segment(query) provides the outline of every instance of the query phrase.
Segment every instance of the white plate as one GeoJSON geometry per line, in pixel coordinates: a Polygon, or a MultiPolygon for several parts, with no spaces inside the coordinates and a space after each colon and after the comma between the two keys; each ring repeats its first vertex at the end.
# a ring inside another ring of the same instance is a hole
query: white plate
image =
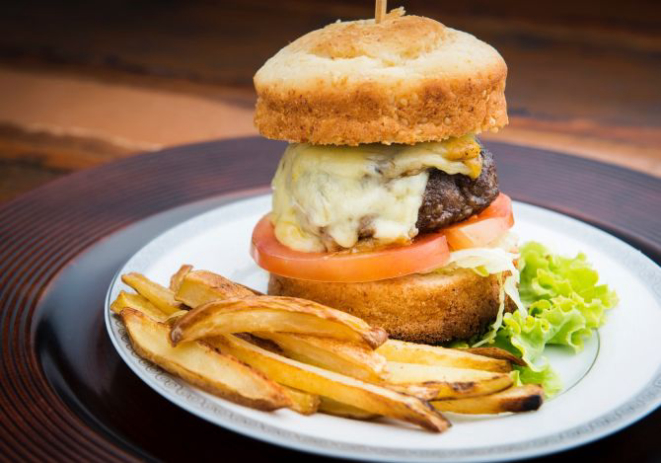
{"type": "MultiPolygon", "coordinates": [[[[603,437],[639,419],[656,408],[661,401],[661,343],[658,332],[661,321],[661,269],[641,253],[619,239],[584,223],[544,209],[515,202],[516,230],[522,241],[538,240],[565,254],[572,255],[582,250],[599,271],[602,280],[617,290],[621,303],[609,313],[609,321],[587,344],[585,351],[575,356],[559,348],[548,353],[553,365],[565,380],[565,391],[533,413],[492,417],[465,417],[448,414],[454,425],[448,432],[439,435],[391,421],[362,422],[318,414],[307,418],[285,409],[269,413],[254,410],[211,396],[162,371],[133,352],[121,323],[109,310],[109,304],[125,286],[117,277],[109,289],[105,310],[105,319],[110,338],[122,358],[137,375],[161,395],[188,411],[218,425],[249,436],[286,447],[328,455],[369,460],[444,461],[504,460],[535,456],[565,449],[603,437]]],[[[139,272],[158,282],[165,283],[183,262],[213,271],[260,290],[266,290],[267,274],[255,265],[248,254],[251,231],[258,219],[271,208],[268,194],[221,207],[196,217],[169,230],[146,245],[128,261],[118,273],[139,272]]]]}

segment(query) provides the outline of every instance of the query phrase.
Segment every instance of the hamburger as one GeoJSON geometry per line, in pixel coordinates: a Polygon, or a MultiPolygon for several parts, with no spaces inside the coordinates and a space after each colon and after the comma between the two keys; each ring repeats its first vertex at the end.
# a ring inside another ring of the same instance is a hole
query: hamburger
{"type": "Polygon", "coordinates": [[[368,20],[338,22],[300,37],[267,61],[253,78],[257,94],[255,125],[263,136],[289,142],[274,176],[272,210],[254,228],[251,253],[258,265],[270,272],[268,294],[306,298],[350,313],[386,329],[391,337],[415,342],[438,343],[471,338],[495,327],[517,297],[516,239],[509,230],[513,224],[511,200],[499,190],[494,157],[475,137],[483,131],[497,131],[508,123],[505,97],[506,63],[494,48],[472,36],[425,17],[407,16],[401,7],[388,13],[382,21],[368,20]]]}

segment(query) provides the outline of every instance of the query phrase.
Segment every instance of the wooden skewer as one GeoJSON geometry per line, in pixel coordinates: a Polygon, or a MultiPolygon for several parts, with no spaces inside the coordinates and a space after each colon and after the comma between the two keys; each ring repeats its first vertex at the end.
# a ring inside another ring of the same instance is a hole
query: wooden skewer
{"type": "Polygon", "coordinates": [[[381,22],[384,18],[386,14],[387,6],[387,0],[376,0],[375,11],[375,21],[377,24],[381,22]]]}

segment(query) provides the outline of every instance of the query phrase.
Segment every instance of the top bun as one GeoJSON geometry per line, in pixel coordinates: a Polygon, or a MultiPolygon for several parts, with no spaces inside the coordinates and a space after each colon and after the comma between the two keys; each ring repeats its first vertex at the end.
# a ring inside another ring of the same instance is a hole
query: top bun
{"type": "Polygon", "coordinates": [[[429,18],[404,15],[404,9],[400,8],[392,11],[377,25],[374,20],[338,22],[304,35],[281,50],[264,64],[253,78],[258,97],[255,123],[261,134],[269,138],[318,144],[355,145],[363,143],[414,143],[439,140],[487,130],[496,131],[508,123],[504,93],[507,70],[505,62],[494,48],[469,34],[449,28],[429,18]]]}

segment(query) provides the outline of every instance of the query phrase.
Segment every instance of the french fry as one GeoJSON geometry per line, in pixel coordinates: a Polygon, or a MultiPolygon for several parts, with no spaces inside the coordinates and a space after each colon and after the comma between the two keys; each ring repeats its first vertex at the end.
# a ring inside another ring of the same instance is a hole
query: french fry
{"type": "Polygon", "coordinates": [[[319,405],[318,411],[327,414],[346,418],[362,420],[370,420],[378,418],[378,414],[371,413],[361,409],[337,401],[326,397],[321,397],[321,401],[319,405]]]}
{"type": "Polygon", "coordinates": [[[171,325],[180,317],[184,315],[189,312],[186,310],[180,310],[168,316],[167,317],[165,321],[169,324],[171,325]]]}
{"type": "Polygon", "coordinates": [[[250,287],[244,285],[240,283],[234,282],[237,285],[251,292],[255,295],[259,296],[263,296],[268,295],[250,287]]]}
{"type": "Polygon", "coordinates": [[[200,270],[196,270],[187,273],[182,280],[180,285],[174,297],[178,300],[185,303],[191,307],[196,307],[213,301],[245,297],[251,297],[257,295],[253,291],[243,286],[233,282],[217,274],[211,272],[200,270]]]}
{"type": "Polygon", "coordinates": [[[289,407],[294,411],[303,415],[310,415],[316,413],[320,404],[320,398],[318,395],[312,394],[286,386],[282,386],[285,392],[289,397],[292,403],[289,407]]]}
{"type": "Polygon", "coordinates": [[[326,337],[322,337],[299,334],[283,333],[255,333],[255,335],[275,342],[283,351],[285,355],[298,361],[311,364],[369,382],[379,382],[383,380],[387,364],[385,358],[362,344],[350,343],[326,337]]]}
{"type": "Polygon", "coordinates": [[[511,353],[503,349],[495,347],[479,347],[477,348],[458,349],[459,351],[463,351],[474,354],[491,358],[496,359],[504,360],[516,365],[523,366],[527,366],[527,363],[523,359],[518,357],[511,353]]]}
{"type": "Polygon", "coordinates": [[[222,352],[232,355],[261,371],[269,377],[282,384],[314,394],[327,397],[372,413],[406,421],[436,432],[441,432],[450,427],[450,423],[441,415],[434,412],[427,403],[411,396],[404,395],[383,387],[363,382],[357,379],[302,363],[265,350],[233,335],[226,335],[211,339],[212,344],[220,348],[222,352]]]}
{"type": "Polygon", "coordinates": [[[542,387],[537,385],[523,385],[525,386],[514,387],[492,394],[473,398],[445,400],[431,402],[438,411],[451,412],[465,414],[496,414],[508,412],[522,412],[533,411],[539,409],[543,402],[544,391],[542,387]]]}
{"type": "Polygon", "coordinates": [[[158,365],[169,372],[211,393],[240,404],[263,410],[271,410],[292,406],[291,400],[282,387],[258,371],[229,355],[223,354],[205,342],[186,343],[176,347],[171,346],[168,338],[170,327],[166,324],[156,322],[137,310],[128,308],[122,310],[120,315],[123,321],[134,349],[140,356],[158,365]]]}
{"type": "Polygon", "coordinates": [[[365,344],[372,348],[379,346],[388,338],[384,329],[371,327],[361,319],[340,311],[313,302],[295,298],[268,296],[253,296],[211,302],[195,308],[178,320],[173,326],[171,338],[175,345],[181,342],[225,334],[246,332],[250,333],[261,332],[287,332],[316,335],[365,344]]]}
{"type": "Polygon", "coordinates": [[[430,365],[436,365],[461,368],[465,368],[498,372],[508,372],[512,370],[510,363],[504,360],[482,356],[460,350],[401,341],[389,339],[382,345],[378,348],[376,352],[382,355],[389,361],[430,365]]]}
{"type": "Polygon", "coordinates": [[[438,385],[434,383],[429,385],[423,384],[402,384],[382,383],[381,385],[397,392],[413,396],[427,402],[434,400],[438,400],[438,385]]]}
{"type": "Polygon", "coordinates": [[[264,349],[284,356],[283,350],[275,343],[265,338],[261,338],[249,333],[236,333],[235,335],[264,349]]]}
{"type": "Polygon", "coordinates": [[[119,315],[124,308],[132,308],[159,322],[163,322],[167,320],[168,316],[148,300],[144,297],[138,294],[134,294],[123,291],[121,291],[117,297],[112,303],[110,307],[114,313],[119,315]]]}
{"type": "Polygon", "coordinates": [[[131,273],[122,275],[122,281],[126,284],[131,287],[157,307],[168,316],[180,310],[185,310],[185,305],[179,302],[174,299],[174,293],[168,289],[150,280],[143,275],[138,273],[131,273]]]}
{"type": "Polygon", "coordinates": [[[436,399],[453,398],[460,398],[472,397],[494,393],[510,387],[513,383],[512,374],[441,366],[436,366],[396,362],[388,362],[389,373],[388,382],[398,385],[423,385],[427,387],[433,387],[437,389],[436,399]]]}
{"type": "Polygon", "coordinates": [[[188,264],[183,264],[176,273],[172,275],[170,281],[169,288],[174,294],[178,291],[185,277],[188,273],[192,271],[192,266],[188,264]]]}

